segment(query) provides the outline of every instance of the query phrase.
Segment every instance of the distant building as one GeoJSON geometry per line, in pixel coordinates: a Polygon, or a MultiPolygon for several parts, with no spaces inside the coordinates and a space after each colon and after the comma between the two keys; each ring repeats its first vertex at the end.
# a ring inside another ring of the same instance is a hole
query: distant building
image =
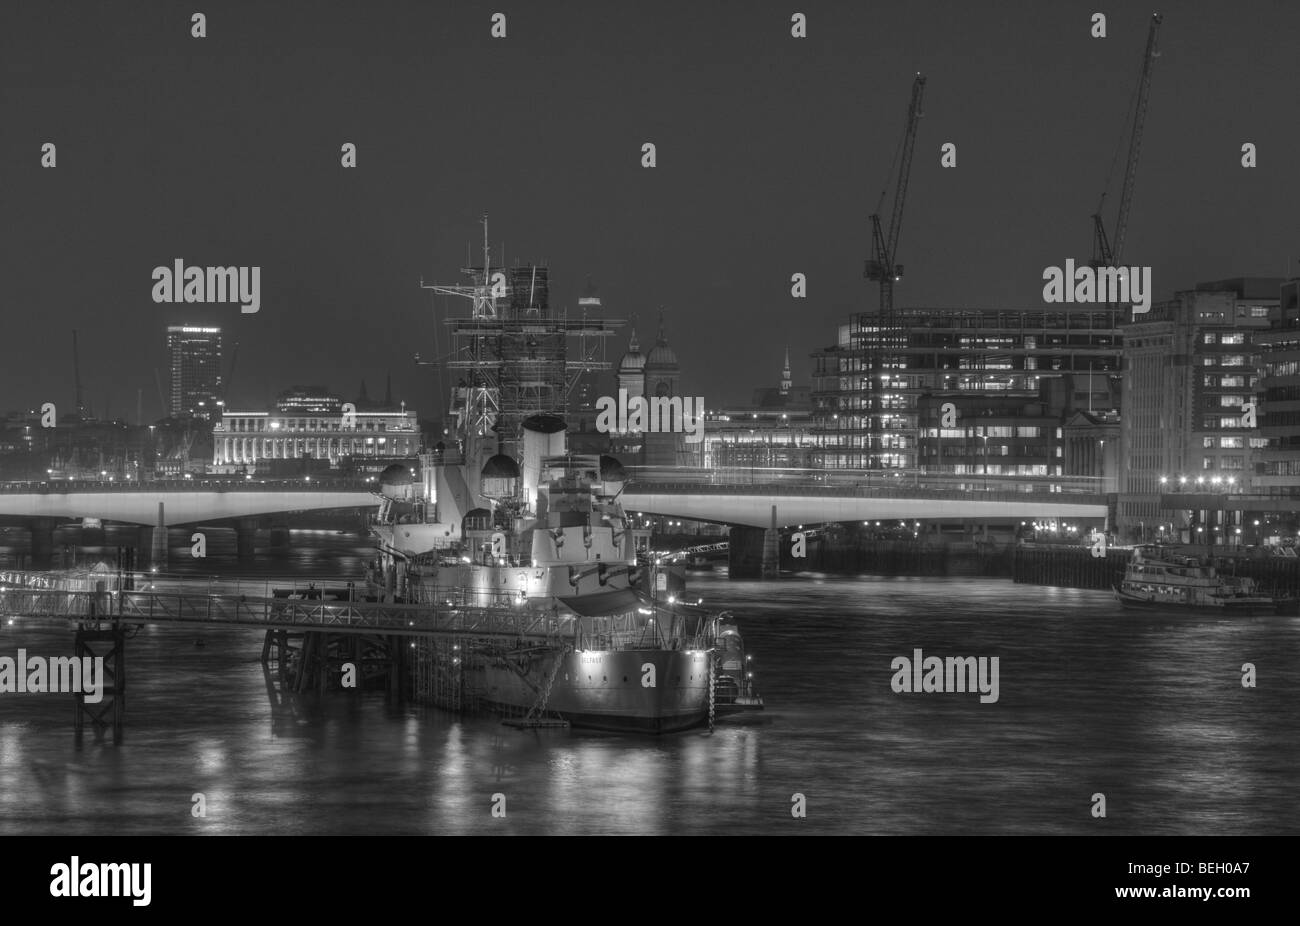
{"type": "Polygon", "coordinates": [[[331,415],[342,412],[343,401],[339,395],[331,393],[327,388],[320,386],[295,386],[281,393],[276,403],[277,411],[284,415],[331,415]]]}
{"type": "Polygon", "coordinates": [[[1293,279],[1281,284],[1278,314],[1267,331],[1258,332],[1254,336],[1260,367],[1258,418],[1259,434],[1267,443],[1258,452],[1253,490],[1255,494],[1274,496],[1280,501],[1295,500],[1291,511],[1300,510],[1300,279],[1293,279]]]}
{"type": "Polygon", "coordinates": [[[405,459],[415,456],[421,448],[417,412],[403,407],[399,410],[348,413],[340,410],[315,412],[278,409],[274,412],[226,410],[213,430],[214,467],[254,468],[269,461],[296,460],[327,461],[332,468],[379,459],[405,459]]]}
{"type": "MultiPolygon", "coordinates": [[[[681,396],[680,377],[680,367],[675,353],[668,343],[661,311],[657,341],[646,356],[644,371],[644,396],[648,398],[681,396]]],[[[663,423],[659,431],[648,431],[642,435],[643,446],[642,461],[646,466],[676,466],[688,462],[681,458],[688,446],[685,441],[684,423],[679,416],[674,416],[672,421],[663,423]]]]}
{"type": "Polygon", "coordinates": [[[727,478],[744,481],[747,474],[763,468],[807,468],[813,465],[813,444],[810,386],[794,386],[787,349],[779,385],[754,388],[752,403],[709,409],[706,415],[702,459],[697,465],[719,470],[731,470],[727,478]]]}
{"type": "Polygon", "coordinates": [[[1063,448],[1064,474],[1068,476],[1082,476],[1098,480],[1098,488],[1103,494],[1112,495],[1118,492],[1121,452],[1121,415],[1116,409],[1096,412],[1078,411],[1066,421],[1063,427],[1063,448]]]}
{"type": "Polygon", "coordinates": [[[923,469],[927,471],[1035,475],[1064,475],[1061,427],[1079,409],[1103,411],[1119,406],[1120,320],[1125,308],[1100,306],[1071,310],[905,309],[897,312],[898,326],[885,331],[874,313],[857,313],[841,328],[836,344],[813,353],[812,415],[816,465],[832,469],[923,469]],[[873,354],[879,349],[884,359],[880,382],[872,382],[873,354]],[[943,405],[954,405],[958,419],[944,424],[943,405]],[[1036,422],[1017,421],[1029,407],[1036,422]]]}
{"type": "Polygon", "coordinates": [[[211,420],[218,418],[224,397],[224,390],[221,370],[222,358],[222,339],[220,327],[167,326],[167,344],[170,368],[170,396],[169,415],[174,418],[196,417],[211,420]]]}
{"type": "MultiPolygon", "coordinates": [[[[629,401],[635,397],[642,397],[645,393],[645,371],[646,359],[640,350],[635,328],[630,333],[628,348],[618,363],[615,373],[618,392],[625,391],[629,401]]],[[[636,465],[642,463],[643,436],[641,431],[613,431],[608,436],[608,450],[627,465],[636,465]]],[[[613,398],[617,398],[620,393],[616,392],[613,398]]]]}
{"type": "Polygon", "coordinates": [[[811,406],[811,387],[807,385],[795,386],[793,382],[788,347],[787,349],[779,386],[758,387],[753,392],[752,405],[757,408],[773,409],[790,406],[801,409],[811,406]]]}
{"type": "Polygon", "coordinates": [[[1151,311],[1124,325],[1123,476],[1118,505],[1118,527],[1138,537],[1156,538],[1163,529],[1182,539],[1213,540],[1213,536],[1192,537],[1196,527],[1227,529],[1226,523],[1190,526],[1161,505],[1161,494],[1174,491],[1240,493],[1250,488],[1255,463],[1268,441],[1251,422],[1251,405],[1259,388],[1258,351],[1255,341],[1279,318],[1279,279],[1239,278],[1196,285],[1196,289],[1177,292],[1172,300],[1151,305],[1151,311]]]}

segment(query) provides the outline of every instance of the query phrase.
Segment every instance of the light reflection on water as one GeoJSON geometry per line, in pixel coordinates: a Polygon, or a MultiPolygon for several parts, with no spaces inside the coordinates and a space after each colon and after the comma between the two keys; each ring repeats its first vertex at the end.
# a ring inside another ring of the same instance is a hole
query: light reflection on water
{"type": "MultiPolygon", "coordinates": [[[[575,731],[515,731],[484,717],[459,718],[422,706],[389,707],[380,693],[286,696],[278,707],[268,700],[257,632],[222,629],[201,633],[149,626],[127,643],[128,701],[126,740],[121,746],[74,740],[67,696],[0,694],[0,833],[561,834],[1030,833],[1228,834],[1299,833],[1300,683],[1296,676],[1300,621],[1294,618],[1149,617],[1122,613],[1106,593],[1016,585],[999,579],[800,576],[776,582],[734,582],[714,575],[690,578],[692,591],[738,615],[769,710],[741,721],[659,739],[575,731]],[[927,655],[998,656],[1000,700],[983,705],[975,694],[894,694],[890,660],[919,648],[927,655]],[[1107,819],[1090,817],[1093,793],[1107,794],[1107,819]],[[1241,687],[1241,665],[1258,666],[1258,688],[1241,687]],[[807,819],[791,818],[791,795],[806,795],[807,819]],[[206,818],[190,814],[195,793],[206,796],[206,818]],[[495,794],[505,795],[505,817],[492,817],[495,794]]],[[[218,542],[205,563],[187,563],[173,550],[171,569],[269,575],[358,575],[367,554],[356,535],[296,534],[291,552],[238,567],[218,542]]],[[[71,636],[64,627],[21,621],[1,631],[0,654],[67,655],[71,636]]]]}

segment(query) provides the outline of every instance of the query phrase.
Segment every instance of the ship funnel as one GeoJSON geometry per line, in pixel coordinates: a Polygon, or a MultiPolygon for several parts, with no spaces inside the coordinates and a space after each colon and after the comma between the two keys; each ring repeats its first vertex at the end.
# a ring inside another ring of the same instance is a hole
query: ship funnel
{"type": "Polygon", "coordinates": [[[522,473],[524,497],[531,506],[535,498],[541,475],[543,457],[564,455],[566,443],[565,436],[566,423],[557,415],[539,414],[528,417],[522,422],[523,432],[522,473]]]}

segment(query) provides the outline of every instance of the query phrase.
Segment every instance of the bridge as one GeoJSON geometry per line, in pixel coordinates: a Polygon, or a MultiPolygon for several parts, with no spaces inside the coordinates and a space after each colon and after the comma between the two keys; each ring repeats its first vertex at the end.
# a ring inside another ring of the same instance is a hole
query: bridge
{"type": "Polygon", "coordinates": [[[1098,479],[1090,477],[1017,477],[844,470],[647,468],[631,468],[622,501],[625,510],[738,526],[770,528],[806,524],[879,520],[962,521],[1064,519],[1105,519],[1108,504],[1098,479]]]}
{"type": "MultiPolygon", "coordinates": [[[[621,504],[629,511],[730,525],[737,536],[766,548],[768,533],[794,525],[868,521],[920,521],[928,524],[1057,519],[1104,521],[1108,505],[1099,480],[1087,477],[1026,477],[938,474],[920,472],[751,468],[631,467],[621,504]]],[[[131,483],[37,483],[0,487],[0,517],[22,518],[32,531],[34,563],[47,565],[58,519],[90,517],[137,524],[152,532],[147,541],[142,533],[140,547],[150,549],[155,562],[166,560],[166,526],[233,521],[240,557],[252,556],[257,517],[279,512],[368,507],[375,504],[375,482],[302,480],[275,482],[196,479],[143,486],[131,483]]]]}
{"type": "Polygon", "coordinates": [[[727,469],[631,467],[621,502],[627,511],[730,525],[730,547],[733,576],[745,571],[744,562],[758,566],[757,575],[769,576],[777,574],[781,528],[840,522],[923,522],[932,529],[943,523],[982,524],[1053,519],[1106,521],[1108,505],[1100,479],[1088,477],[1027,477],[939,474],[916,471],[883,471],[731,468],[727,469]]]}
{"type": "Polygon", "coordinates": [[[90,518],[142,525],[140,548],[150,550],[155,561],[166,561],[166,527],[224,521],[233,522],[240,557],[253,556],[253,539],[260,517],[279,513],[348,508],[369,508],[377,504],[374,481],[305,479],[289,481],[191,480],[142,484],[130,482],[49,482],[0,485],[0,518],[20,520],[31,531],[33,564],[48,567],[54,549],[53,533],[61,520],[90,518]]]}

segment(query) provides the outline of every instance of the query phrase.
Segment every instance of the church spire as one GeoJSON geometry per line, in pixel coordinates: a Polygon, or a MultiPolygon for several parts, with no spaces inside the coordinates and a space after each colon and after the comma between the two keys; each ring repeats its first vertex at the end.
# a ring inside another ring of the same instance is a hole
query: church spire
{"type": "Polygon", "coordinates": [[[667,342],[664,325],[664,310],[662,305],[659,310],[659,325],[658,330],[657,345],[666,346],[667,342]]]}
{"type": "Polygon", "coordinates": [[[792,385],[792,377],[790,367],[789,348],[787,347],[785,351],[785,359],[780,388],[780,393],[783,397],[789,395],[792,385]]]}

